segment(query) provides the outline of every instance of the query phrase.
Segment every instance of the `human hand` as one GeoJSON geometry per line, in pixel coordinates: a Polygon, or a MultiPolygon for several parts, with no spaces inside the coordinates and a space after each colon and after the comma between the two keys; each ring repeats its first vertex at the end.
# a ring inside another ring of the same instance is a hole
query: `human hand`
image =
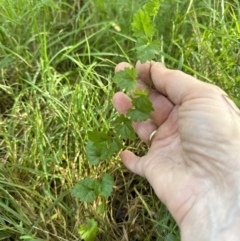
{"type": "MultiPolygon", "coordinates": [[[[216,86],[202,82],[180,71],[167,69],[163,64],[154,62],[142,64],[138,62],[135,68],[139,71],[138,87],[146,89],[153,104],[154,110],[151,114],[151,119],[144,122],[133,123],[134,130],[144,142],[148,142],[149,137],[153,131],[157,130],[147,154],[141,158],[128,151],[121,152],[121,158],[126,167],[135,173],[144,177],[149,181],[160,200],[166,205],[180,227],[182,240],[208,240],[237,240],[240,236],[235,234],[239,232],[240,214],[240,112],[233,102],[229,99],[224,91],[216,86]]],[[[131,100],[124,94],[120,92],[114,95],[113,100],[114,105],[119,112],[124,114],[131,106],[131,100]]],[[[115,67],[117,72],[131,66],[126,63],[121,63],[115,67]]]]}

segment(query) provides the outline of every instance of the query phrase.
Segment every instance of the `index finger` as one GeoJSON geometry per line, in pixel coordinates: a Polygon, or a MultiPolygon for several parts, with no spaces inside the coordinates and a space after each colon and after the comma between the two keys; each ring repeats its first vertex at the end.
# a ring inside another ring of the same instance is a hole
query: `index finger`
{"type": "Polygon", "coordinates": [[[226,93],[218,87],[201,81],[181,71],[168,69],[161,63],[157,62],[152,62],[150,68],[151,79],[155,88],[164,95],[175,104],[179,105],[186,100],[190,98],[192,99],[195,98],[211,96],[213,92],[222,93],[226,93]]]}

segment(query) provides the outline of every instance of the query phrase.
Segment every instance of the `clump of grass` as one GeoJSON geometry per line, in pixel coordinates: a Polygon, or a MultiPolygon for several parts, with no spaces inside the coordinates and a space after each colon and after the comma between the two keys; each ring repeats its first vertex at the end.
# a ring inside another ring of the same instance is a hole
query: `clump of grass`
{"type": "MultiPolygon", "coordinates": [[[[0,44],[0,161],[0,240],[79,240],[78,227],[85,222],[87,217],[92,217],[97,220],[100,228],[97,240],[168,240],[178,240],[179,232],[175,223],[165,208],[158,200],[145,180],[130,173],[122,166],[117,157],[113,157],[110,162],[103,162],[97,168],[88,164],[85,153],[86,133],[94,128],[109,128],[110,119],[115,118],[116,114],[112,107],[111,98],[116,89],[111,80],[115,63],[125,60],[135,63],[133,47],[135,40],[131,37],[130,24],[133,14],[144,1],[125,1],[121,0],[75,1],[64,0],[58,1],[43,0],[23,1],[0,0],[0,44]],[[81,203],[70,195],[70,191],[77,181],[87,176],[100,177],[104,172],[109,172],[115,177],[115,185],[112,197],[108,200],[103,214],[97,214],[97,209],[102,200],[98,200],[92,204],[81,203]]],[[[181,69],[205,81],[214,83],[225,89],[232,97],[239,98],[239,19],[239,1],[179,1],[163,2],[159,15],[159,38],[163,47],[158,59],[169,67],[181,69]]],[[[136,153],[143,154],[147,151],[141,142],[129,143],[136,153]]]]}
{"type": "Polygon", "coordinates": [[[168,3],[163,10],[163,15],[159,15],[160,34],[163,42],[163,50],[161,60],[169,64],[175,68],[181,69],[205,81],[216,84],[227,91],[232,96],[239,96],[239,46],[239,9],[239,5],[238,1],[221,1],[216,0],[212,1],[203,1],[199,2],[191,1],[183,1],[182,4],[177,4],[176,8],[172,8],[168,3]],[[164,13],[169,16],[170,11],[174,18],[164,18],[164,13]],[[160,21],[163,17],[164,21],[160,21]],[[166,35],[161,33],[167,33],[166,35]]]}

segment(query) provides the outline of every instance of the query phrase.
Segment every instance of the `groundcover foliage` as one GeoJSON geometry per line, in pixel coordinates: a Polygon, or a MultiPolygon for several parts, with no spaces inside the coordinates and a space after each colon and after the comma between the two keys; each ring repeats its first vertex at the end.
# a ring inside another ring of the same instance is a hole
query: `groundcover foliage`
{"type": "MultiPolygon", "coordinates": [[[[118,155],[110,152],[125,146],[140,155],[146,153],[146,147],[137,140],[131,129],[130,121],[114,111],[111,100],[113,94],[119,87],[128,89],[129,84],[117,87],[113,71],[115,64],[121,61],[128,61],[134,64],[139,56],[143,56],[142,62],[150,58],[164,62],[168,67],[182,70],[202,80],[219,85],[238,103],[240,96],[240,58],[239,47],[240,25],[240,7],[237,0],[167,1],[80,0],[30,0],[0,0],[0,240],[82,240],[144,240],[179,240],[179,233],[176,225],[165,208],[157,199],[146,181],[128,172],[119,161],[118,155]],[[80,190],[90,189],[92,196],[91,200],[84,196],[85,200],[74,196],[74,191],[80,184],[80,190]],[[104,140],[98,147],[104,144],[107,151],[100,155],[98,148],[93,149],[96,133],[105,133],[107,137],[102,134],[98,134],[98,140],[104,140]],[[154,18],[155,22],[154,27],[145,28],[139,22],[132,25],[134,18],[150,23],[149,18],[154,18]],[[151,16],[146,17],[143,13],[149,9],[154,9],[151,16]],[[123,138],[119,140],[115,137],[117,131],[123,138]],[[138,30],[143,30],[145,35],[139,36],[138,30]],[[115,142],[107,142],[109,135],[115,142]]],[[[128,70],[130,77],[134,78],[134,70],[128,70]]],[[[139,119],[138,112],[130,115],[139,119]]],[[[138,93],[142,101],[145,93],[138,93]]]]}

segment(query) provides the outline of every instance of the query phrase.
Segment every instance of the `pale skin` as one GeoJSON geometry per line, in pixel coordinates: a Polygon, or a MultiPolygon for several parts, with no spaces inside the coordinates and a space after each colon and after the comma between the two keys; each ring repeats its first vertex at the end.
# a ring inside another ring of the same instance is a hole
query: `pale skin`
{"type": "MultiPolygon", "coordinates": [[[[145,156],[139,157],[131,152],[126,150],[121,153],[121,158],[125,166],[133,172],[146,178],[150,183],[159,199],[165,204],[180,227],[182,241],[231,241],[240,240],[240,111],[223,90],[214,85],[202,82],[191,76],[180,71],[167,69],[162,63],[150,62],[143,64],[137,62],[136,67],[139,73],[138,80],[138,87],[147,91],[155,109],[151,114],[151,119],[144,122],[133,123],[134,130],[142,141],[147,143],[152,131],[157,130],[151,142],[151,146],[145,156]]],[[[113,98],[113,103],[118,112],[125,114],[127,109],[131,108],[131,100],[124,94],[118,91],[113,98]]],[[[127,63],[119,63],[114,71],[119,71],[131,65],[127,63]]]]}

